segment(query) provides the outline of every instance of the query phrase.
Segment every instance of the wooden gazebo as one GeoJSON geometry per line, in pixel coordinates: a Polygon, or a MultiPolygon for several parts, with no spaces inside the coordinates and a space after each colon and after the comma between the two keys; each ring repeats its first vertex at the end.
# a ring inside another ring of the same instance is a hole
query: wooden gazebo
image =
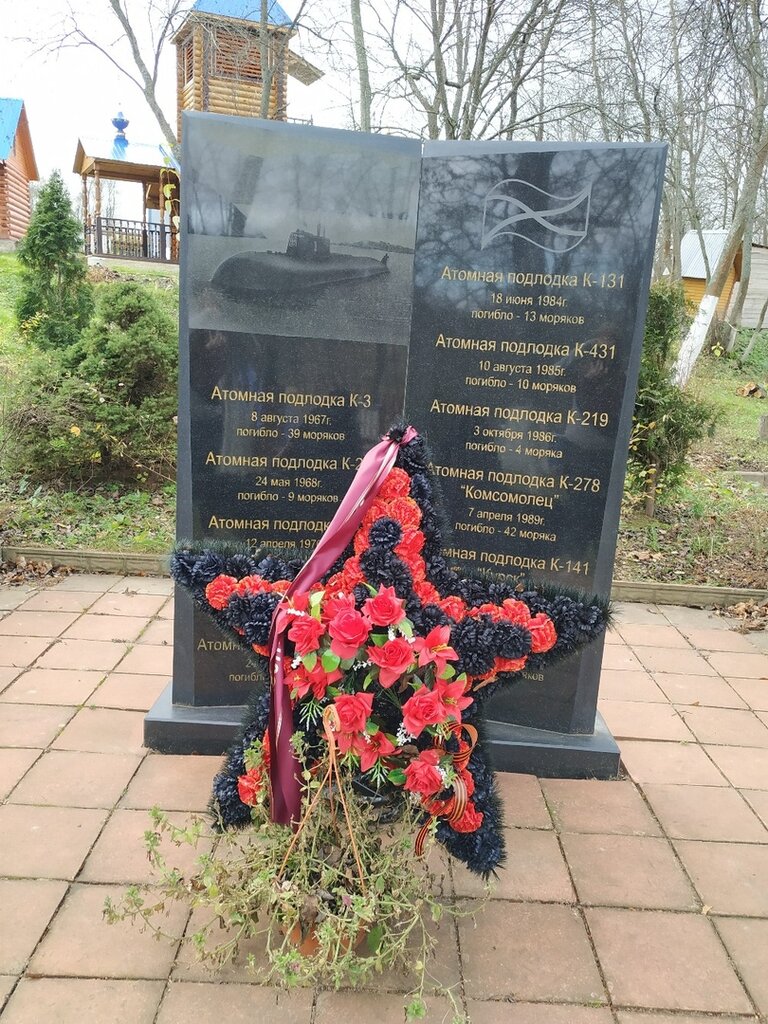
{"type": "Polygon", "coordinates": [[[82,198],[85,245],[85,254],[162,262],[178,262],[178,239],[172,215],[178,211],[179,177],[174,159],[161,146],[130,142],[124,134],[128,123],[120,112],[112,122],[118,132],[113,140],[81,138],[78,142],[73,171],[81,176],[83,184],[82,198]],[[143,215],[141,221],[103,216],[101,187],[104,180],[138,183],[142,190],[143,215]],[[170,216],[166,210],[166,185],[172,185],[171,195],[173,211],[170,216]],[[93,178],[93,207],[89,205],[88,178],[93,178]],[[148,211],[157,211],[157,217],[151,217],[148,211]]]}

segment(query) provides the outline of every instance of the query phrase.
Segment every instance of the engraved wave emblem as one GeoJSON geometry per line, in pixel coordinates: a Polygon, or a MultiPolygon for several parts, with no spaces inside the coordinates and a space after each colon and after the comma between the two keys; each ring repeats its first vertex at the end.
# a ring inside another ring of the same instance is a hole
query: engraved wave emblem
{"type": "Polygon", "coordinates": [[[589,224],[591,183],[570,197],[553,195],[522,179],[501,180],[486,194],[483,213],[482,248],[484,249],[500,236],[519,236],[541,249],[556,253],[566,252],[578,246],[586,236],[589,224]]]}

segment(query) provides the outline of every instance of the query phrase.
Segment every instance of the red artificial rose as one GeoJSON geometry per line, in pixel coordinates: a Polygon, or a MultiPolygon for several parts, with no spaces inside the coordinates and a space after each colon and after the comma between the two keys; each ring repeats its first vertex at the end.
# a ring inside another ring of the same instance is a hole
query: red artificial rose
{"type": "Polygon", "coordinates": [[[451,595],[437,602],[438,606],[454,621],[458,621],[464,618],[467,613],[467,607],[464,601],[459,597],[455,595],[451,595]]]}
{"type": "Polygon", "coordinates": [[[372,735],[365,735],[362,745],[359,747],[361,772],[367,772],[375,765],[380,758],[393,754],[396,748],[383,731],[379,731],[372,735]]]}
{"type": "Polygon", "coordinates": [[[420,554],[423,549],[425,541],[425,537],[421,530],[413,528],[404,528],[401,541],[394,547],[394,553],[403,561],[410,566],[420,554]]]}
{"type": "Polygon", "coordinates": [[[557,641],[557,635],[554,624],[544,612],[540,612],[529,620],[526,626],[531,635],[531,653],[543,653],[550,650],[557,641]]]}
{"type": "Polygon", "coordinates": [[[325,632],[325,627],[322,622],[309,615],[294,616],[287,635],[289,639],[294,641],[296,655],[303,656],[318,649],[321,637],[325,632]]]}
{"type": "Polygon", "coordinates": [[[249,806],[255,806],[257,802],[257,798],[263,787],[263,770],[259,767],[248,769],[245,774],[238,777],[237,787],[240,800],[245,804],[249,806]]]}
{"type": "Polygon", "coordinates": [[[388,641],[381,647],[371,646],[367,648],[368,657],[373,664],[379,667],[379,683],[386,688],[390,687],[414,662],[412,645],[403,637],[397,637],[388,641]]]}
{"type": "Polygon", "coordinates": [[[367,599],[364,603],[362,611],[373,625],[382,626],[397,625],[405,616],[404,603],[402,599],[398,598],[393,587],[381,587],[374,597],[367,599]]]}
{"type": "Polygon", "coordinates": [[[453,682],[443,679],[437,679],[434,686],[434,693],[438,701],[443,713],[440,720],[444,721],[449,716],[453,717],[457,723],[461,723],[461,712],[473,703],[473,698],[464,696],[465,682],[453,682]]]}
{"type": "Polygon", "coordinates": [[[340,732],[347,733],[354,733],[364,730],[372,709],[373,693],[358,692],[353,694],[342,694],[336,697],[334,702],[339,716],[340,724],[340,732]]]}
{"type": "Polygon", "coordinates": [[[458,660],[458,655],[454,649],[449,646],[450,638],[450,627],[446,625],[433,628],[424,638],[418,637],[414,640],[414,650],[418,652],[418,664],[420,668],[430,663],[434,663],[436,675],[441,675],[448,661],[458,660]]]}
{"type": "Polygon", "coordinates": [[[321,616],[323,621],[329,622],[337,616],[340,612],[350,610],[355,611],[355,600],[353,596],[342,591],[338,591],[329,595],[326,588],[326,596],[321,606],[321,616]]]}
{"type": "Polygon", "coordinates": [[[424,797],[429,797],[443,789],[445,785],[442,775],[438,768],[440,757],[439,752],[433,748],[421,752],[417,758],[413,759],[405,770],[406,780],[403,787],[407,791],[419,793],[424,797]]]}
{"type": "Polygon", "coordinates": [[[415,528],[419,526],[421,522],[421,511],[416,501],[409,497],[396,497],[386,502],[386,508],[385,515],[395,520],[404,528],[410,527],[415,528]]]}
{"type": "Polygon", "coordinates": [[[331,638],[331,650],[341,658],[352,658],[368,639],[369,635],[369,624],[359,611],[348,608],[337,613],[328,625],[328,632],[331,638]]]}
{"type": "Polygon", "coordinates": [[[410,478],[406,471],[398,467],[393,467],[385,479],[381,487],[377,496],[378,499],[387,499],[397,497],[408,497],[410,488],[410,478]]]}
{"type": "Polygon", "coordinates": [[[456,831],[462,833],[466,833],[473,832],[480,828],[484,816],[482,812],[477,811],[473,802],[469,801],[462,817],[456,821],[450,822],[451,827],[456,831]]]}
{"type": "Polygon", "coordinates": [[[238,596],[252,596],[262,592],[268,592],[272,590],[272,584],[261,577],[257,575],[250,575],[243,578],[237,583],[236,592],[238,596]]]}
{"type": "Polygon", "coordinates": [[[503,618],[510,622],[527,628],[529,622],[531,618],[530,610],[524,602],[514,599],[507,599],[503,602],[501,611],[503,618]]]}
{"type": "Polygon", "coordinates": [[[445,718],[445,712],[439,697],[434,691],[423,685],[409,698],[403,706],[403,726],[412,737],[418,737],[426,726],[440,724],[445,718]]]}
{"type": "Polygon", "coordinates": [[[206,586],[205,593],[206,600],[215,610],[220,611],[224,609],[228,604],[230,597],[234,593],[238,583],[236,578],[223,574],[218,576],[210,583],[206,586]]]}

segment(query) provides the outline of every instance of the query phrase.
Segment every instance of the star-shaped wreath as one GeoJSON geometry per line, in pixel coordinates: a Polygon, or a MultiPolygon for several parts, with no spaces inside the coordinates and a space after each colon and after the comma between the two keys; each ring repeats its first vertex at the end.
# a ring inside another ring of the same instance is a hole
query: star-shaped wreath
{"type": "Polygon", "coordinates": [[[482,707],[499,686],[512,684],[525,667],[540,668],[598,637],[607,624],[607,603],[549,589],[527,589],[515,580],[457,574],[442,554],[441,519],[423,439],[411,427],[394,429],[367,457],[329,528],[308,561],[234,548],[201,549],[181,544],[172,557],[171,574],[218,623],[270,671],[245,715],[242,733],[214,781],[212,806],[227,827],[248,824],[253,804],[268,799],[273,819],[287,824],[299,817],[301,772],[322,756],[324,712],[333,707],[334,738],[343,763],[363,793],[391,805],[408,796],[422,806],[424,822],[416,843],[418,850],[430,828],[451,854],[485,877],[505,859],[501,805],[482,742],[482,707]],[[298,763],[289,737],[301,733],[304,764],[298,763]]]}

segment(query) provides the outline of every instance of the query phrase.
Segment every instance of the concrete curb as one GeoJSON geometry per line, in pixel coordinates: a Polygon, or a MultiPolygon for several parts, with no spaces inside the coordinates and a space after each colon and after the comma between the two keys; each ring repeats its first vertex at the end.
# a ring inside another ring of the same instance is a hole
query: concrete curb
{"type": "MultiPolygon", "coordinates": [[[[168,576],[168,555],[110,552],[90,550],[66,550],[41,547],[11,546],[0,547],[0,561],[15,562],[23,557],[28,561],[49,563],[56,567],[65,566],[86,572],[119,573],[130,575],[168,576]]],[[[642,581],[626,581],[614,580],[611,594],[612,600],[653,604],[673,604],[692,607],[723,606],[749,600],[761,603],[768,602],[768,590],[661,583],[642,581]]]]}

